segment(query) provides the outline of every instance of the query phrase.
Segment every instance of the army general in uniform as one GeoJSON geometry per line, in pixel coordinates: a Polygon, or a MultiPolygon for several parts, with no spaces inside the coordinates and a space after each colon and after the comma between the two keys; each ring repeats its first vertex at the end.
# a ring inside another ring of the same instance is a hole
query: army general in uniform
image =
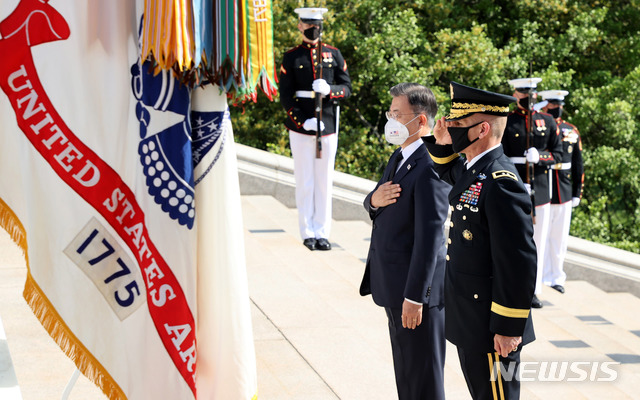
{"type": "Polygon", "coordinates": [[[330,250],[331,246],[328,240],[331,228],[333,174],[338,141],[339,118],[338,101],[351,95],[351,83],[346,63],[340,51],[336,48],[323,43],[320,50],[323,14],[328,10],[324,8],[297,8],[296,12],[299,16],[298,28],[303,35],[303,42],[284,54],[280,72],[280,95],[281,103],[286,112],[285,126],[289,131],[290,144],[294,163],[294,174],[296,186],[296,204],[298,212],[300,234],[306,247],[312,250],[330,250]],[[319,124],[316,116],[316,101],[318,96],[322,96],[322,117],[319,124]],[[320,125],[321,158],[316,158],[316,134],[320,125]],[[322,77],[320,77],[319,58],[322,66],[322,77]]]}
{"type": "Polygon", "coordinates": [[[433,136],[423,139],[434,162],[434,167],[442,179],[454,185],[448,197],[451,211],[445,279],[445,337],[457,347],[461,368],[473,399],[518,399],[520,391],[519,380],[503,372],[513,370],[519,365],[521,348],[535,339],[530,309],[536,278],[536,251],[533,235],[530,197],[514,165],[504,153],[501,143],[510,103],[515,101],[514,97],[485,91],[451,82],[452,105],[450,114],[436,123],[433,136]]]}

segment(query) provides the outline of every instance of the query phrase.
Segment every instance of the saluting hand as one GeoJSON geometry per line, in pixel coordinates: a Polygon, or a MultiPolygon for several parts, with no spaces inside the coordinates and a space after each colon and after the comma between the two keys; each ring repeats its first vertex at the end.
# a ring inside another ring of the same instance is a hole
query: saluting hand
{"type": "Polygon", "coordinates": [[[447,128],[447,123],[444,116],[441,119],[437,120],[435,126],[433,130],[433,134],[436,140],[436,143],[440,145],[452,144],[451,138],[447,128]]]}
{"type": "Polygon", "coordinates": [[[392,183],[392,181],[388,181],[378,187],[371,197],[371,206],[375,208],[385,207],[386,206],[395,203],[400,195],[401,189],[400,185],[392,183]]]}

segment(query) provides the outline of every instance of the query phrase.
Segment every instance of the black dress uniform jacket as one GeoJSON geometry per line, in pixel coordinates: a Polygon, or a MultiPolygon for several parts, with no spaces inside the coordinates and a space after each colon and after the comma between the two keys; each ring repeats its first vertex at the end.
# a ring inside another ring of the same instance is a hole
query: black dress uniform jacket
{"type": "Polygon", "coordinates": [[[450,145],[436,145],[432,137],[424,139],[435,164],[435,168],[442,179],[453,185],[449,198],[451,213],[445,281],[445,333],[448,340],[457,346],[469,351],[490,353],[494,351],[493,335],[522,336],[524,345],[535,339],[530,310],[536,279],[536,249],[533,239],[533,229],[530,198],[512,163],[504,154],[501,146],[487,153],[468,170],[463,159],[453,152],[450,145]]]}
{"type": "MultiPolygon", "coordinates": [[[[385,307],[401,308],[405,298],[422,303],[430,307],[442,305],[444,301],[443,289],[445,262],[445,251],[444,224],[448,213],[447,196],[450,186],[441,180],[434,170],[434,165],[427,152],[426,147],[422,144],[402,165],[392,180],[401,185],[402,191],[396,203],[373,210],[371,204],[371,197],[380,185],[388,181],[391,171],[396,165],[390,161],[375,189],[365,197],[364,205],[372,220],[371,244],[367,258],[365,271],[360,288],[360,295],[372,294],[375,304],[385,307]]],[[[392,155],[391,160],[402,150],[398,148],[392,155]]]]}
{"type": "MultiPolygon", "coordinates": [[[[279,86],[281,103],[287,114],[285,125],[289,130],[304,134],[315,135],[315,131],[308,131],[303,128],[303,124],[307,119],[315,117],[315,98],[300,97],[296,96],[296,91],[303,91],[312,92],[312,83],[317,77],[317,58],[318,44],[304,43],[284,53],[280,74],[280,82],[279,86]]],[[[336,133],[336,119],[334,107],[334,103],[339,100],[351,96],[351,82],[348,72],[346,63],[340,51],[336,48],[322,43],[322,64],[323,68],[322,77],[330,86],[331,90],[329,94],[323,98],[322,117],[325,127],[321,134],[323,136],[336,133]]]]}
{"type": "Polygon", "coordinates": [[[578,129],[572,124],[571,124],[559,118],[555,120],[559,129],[563,147],[562,164],[557,164],[552,167],[552,204],[561,204],[572,200],[573,196],[580,199],[584,181],[584,171],[582,155],[582,145],[580,135],[578,129]]]}
{"type": "MultiPolygon", "coordinates": [[[[534,147],[538,149],[540,156],[540,161],[534,165],[533,183],[532,188],[535,192],[535,206],[543,205],[549,203],[551,198],[551,193],[549,185],[549,167],[562,160],[562,147],[556,122],[550,114],[534,112],[532,114],[532,124],[533,136],[529,138],[529,147],[534,147]]],[[[506,127],[502,141],[504,148],[504,154],[509,157],[523,157],[527,148],[527,114],[525,110],[518,108],[509,114],[506,127]]],[[[521,179],[526,183],[526,169],[525,164],[515,164],[521,179]]]]}

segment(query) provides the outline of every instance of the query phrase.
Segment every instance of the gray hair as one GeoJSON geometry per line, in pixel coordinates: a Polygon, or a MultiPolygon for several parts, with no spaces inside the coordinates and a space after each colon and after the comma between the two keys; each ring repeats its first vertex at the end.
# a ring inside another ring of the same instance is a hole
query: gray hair
{"type": "Polygon", "coordinates": [[[415,113],[422,113],[426,115],[429,128],[433,128],[435,124],[435,116],[438,110],[436,99],[432,91],[428,87],[415,83],[409,83],[405,82],[396,85],[391,88],[389,92],[394,97],[405,96],[415,113]]]}

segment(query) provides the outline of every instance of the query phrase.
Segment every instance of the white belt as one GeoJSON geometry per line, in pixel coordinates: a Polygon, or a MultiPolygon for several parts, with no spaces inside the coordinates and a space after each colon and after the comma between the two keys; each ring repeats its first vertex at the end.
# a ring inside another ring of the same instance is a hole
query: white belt
{"type": "Polygon", "coordinates": [[[511,161],[515,164],[525,164],[526,162],[526,157],[510,157],[511,161]]]}
{"type": "Polygon", "coordinates": [[[552,169],[557,170],[567,170],[571,169],[571,164],[570,162],[568,163],[559,163],[552,166],[552,169]]]}
{"type": "Polygon", "coordinates": [[[315,92],[313,91],[308,91],[300,90],[295,92],[295,96],[298,98],[315,98],[315,92]]]}

